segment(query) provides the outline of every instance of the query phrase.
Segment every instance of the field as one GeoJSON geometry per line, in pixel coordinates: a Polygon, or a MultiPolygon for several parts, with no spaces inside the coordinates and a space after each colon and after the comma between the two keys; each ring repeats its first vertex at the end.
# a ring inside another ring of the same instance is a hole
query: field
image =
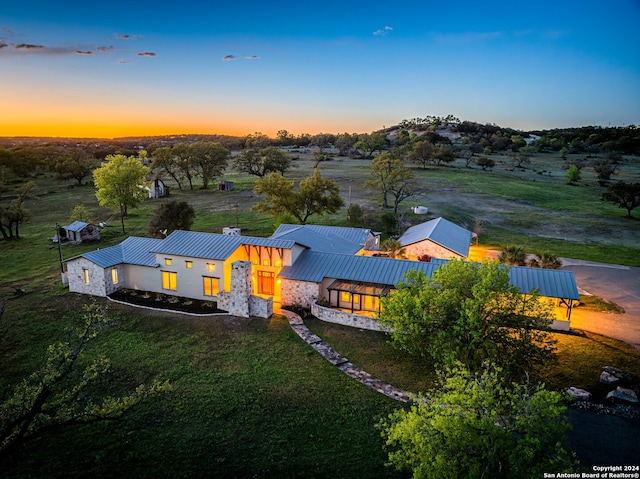
{"type": "MultiPolygon", "coordinates": [[[[120,315],[119,325],[99,338],[90,354],[105,354],[114,364],[109,382],[103,385],[112,395],[156,378],[170,380],[174,390],[137,408],[120,421],[53,430],[28,445],[21,454],[0,465],[5,477],[107,477],[403,477],[384,467],[385,455],[375,423],[400,405],[350,380],[304,344],[282,318],[240,320],[232,318],[202,319],[141,312],[124,307],[114,307],[120,315]]],[[[640,221],[623,218],[625,211],[599,200],[603,190],[586,169],[579,186],[567,186],[558,157],[540,155],[524,171],[512,169],[508,157],[495,156],[494,172],[465,168],[462,162],[439,168],[416,169],[420,194],[400,205],[406,222],[441,216],[471,228],[476,217],[484,221],[479,244],[492,249],[511,242],[524,246],[528,252],[549,251],[560,256],[640,266],[640,221]],[[415,204],[429,207],[427,218],[409,212],[415,204]]],[[[68,321],[63,314],[86,299],[70,295],[59,282],[59,249],[49,240],[55,233],[55,223],[66,224],[74,204],[84,203],[93,211],[95,221],[109,221],[100,244],[62,247],[64,258],[119,242],[128,235],[145,235],[147,223],[160,199],[148,201],[125,220],[126,233],[122,233],[119,220],[96,203],[93,187],[64,185],[47,175],[36,178],[36,198],[27,202],[34,217],[22,226],[20,241],[0,241],[0,300],[7,297],[0,347],[0,398],[6,397],[13,386],[42,362],[47,345],[64,337],[68,321]],[[13,295],[16,287],[25,292],[22,296],[13,295]]],[[[312,320],[307,324],[341,353],[369,372],[414,392],[430,388],[434,378],[432,365],[402,355],[389,347],[383,334],[348,329],[312,320]]],[[[601,366],[611,363],[640,376],[640,355],[629,346],[595,335],[581,336],[559,335],[557,364],[535,374],[552,388],[563,389],[569,386],[594,387],[601,366]]],[[[256,199],[251,191],[255,180],[231,171],[224,178],[235,183],[234,192],[172,189],[171,198],[188,201],[196,210],[195,230],[218,232],[225,226],[238,226],[248,235],[270,235],[275,221],[249,211],[256,199]]],[[[370,225],[376,227],[381,212],[379,195],[362,185],[368,174],[368,161],[340,157],[320,164],[321,174],[339,182],[345,202],[363,205],[370,225]]],[[[286,176],[298,179],[309,174],[313,165],[307,152],[293,152],[295,168],[286,176]]],[[[619,179],[640,182],[640,160],[634,158],[623,165],[619,179]]],[[[345,224],[345,211],[317,221],[328,224],[345,224]]]]}

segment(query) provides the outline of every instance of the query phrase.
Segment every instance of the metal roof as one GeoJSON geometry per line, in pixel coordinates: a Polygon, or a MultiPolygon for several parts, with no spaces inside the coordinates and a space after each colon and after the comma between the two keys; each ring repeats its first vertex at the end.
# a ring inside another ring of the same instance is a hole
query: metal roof
{"type": "Polygon", "coordinates": [[[314,225],[303,225],[281,224],[277,229],[272,236],[273,238],[277,237],[282,233],[297,229],[306,229],[322,235],[329,236],[338,237],[350,242],[357,243],[364,245],[370,233],[370,230],[365,228],[343,227],[336,226],[314,225]]]}
{"type": "MultiPolygon", "coordinates": [[[[283,268],[279,274],[281,278],[313,282],[319,282],[326,278],[331,278],[349,281],[358,281],[381,284],[394,285],[404,278],[405,273],[412,269],[424,271],[427,276],[431,277],[434,271],[447,261],[421,262],[369,256],[353,256],[304,251],[294,264],[283,268]]],[[[567,271],[519,267],[513,266],[509,271],[510,283],[525,294],[537,288],[542,296],[569,299],[579,299],[579,295],[573,272],[567,271]]]]}
{"type": "Polygon", "coordinates": [[[232,254],[238,246],[243,244],[275,247],[289,249],[293,248],[295,242],[291,240],[282,240],[278,239],[227,235],[221,234],[176,230],[158,244],[153,251],[155,253],[200,258],[224,260],[232,254]]]}
{"type": "Polygon", "coordinates": [[[428,239],[462,256],[467,257],[469,253],[469,248],[471,240],[471,232],[441,217],[410,227],[399,239],[402,246],[406,246],[415,243],[428,239]]]}
{"type": "Polygon", "coordinates": [[[510,283],[524,292],[528,292],[536,288],[539,290],[540,295],[550,297],[579,300],[580,299],[573,272],[569,271],[512,266],[509,272],[510,283]]]}
{"type": "Polygon", "coordinates": [[[299,225],[286,225],[298,227],[279,232],[278,234],[279,229],[275,232],[279,235],[271,238],[294,240],[295,242],[305,246],[314,251],[332,253],[353,255],[362,249],[363,245],[359,243],[350,241],[338,236],[330,234],[322,234],[315,231],[310,228],[303,227],[299,225]]]}
{"type": "Polygon", "coordinates": [[[134,237],[133,236],[126,239],[121,243],[117,245],[85,253],[79,256],[83,257],[104,268],[111,267],[122,263],[156,267],[155,254],[150,252],[162,239],[134,237]]]}
{"type": "Polygon", "coordinates": [[[293,265],[284,267],[278,275],[282,278],[293,279],[305,281],[320,282],[324,277],[353,281],[359,281],[382,284],[394,285],[401,280],[406,272],[412,269],[423,270],[429,277],[439,265],[438,263],[430,263],[369,256],[355,256],[305,251],[300,256],[293,265]]]}
{"type": "Polygon", "coordinates": [[[63,229],[74,232],[79,232],[81,231],[89,225],[89,223],[80,221],[75,221],[70,224],[64,227],[63,228],[63,229]]]}

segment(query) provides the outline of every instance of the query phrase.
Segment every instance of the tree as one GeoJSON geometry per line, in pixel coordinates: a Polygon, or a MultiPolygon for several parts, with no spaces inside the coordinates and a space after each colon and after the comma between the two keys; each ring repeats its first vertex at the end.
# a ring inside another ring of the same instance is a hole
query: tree
{"type": "Polygon", "coordinates": [[[89,176],[92,170],[96,165],[95,160],[89,156],[87,152],[84,149],[76,148],[72,152],[58,158],[54,166],[54,170],[58,173],[59,178],[63,180],[75,179],[78,183],[78,185],[82,185],[82,181],[85,177],[89,176]]]}
{"type": "Polygon", "coordinates": [[[487,168],[492,169],[495,165],[495,161],[489,158],[485,157],[481,157],[476,160],[476,164],[481,167],[484,172],[487,168]]]}
{"type": "Polygon", "coordinates": [[[92,222],[92,217],[91,213],[89,209],[85,204],[80,203],[75,205],[73,209],[70,218],[70,222],[79,221],[90,223],[92,222]]]}
{"type": "Polygon", "coordinates": [[[114,324],[114,318],[102,307],[95,303],[84,306],[80,312],[72,312],[73,324],[66,341],[55,343],[48,347],[45,363],[16,386],[8,397],[0,406],[0,454],[7,454],[25,442],[54,427],[116,419],[146,398],[170,389],[169,383],[154,381],[150,386],[140,385],[130,394],[120,397],[91,398],[91,387],[103,379],[110,369],[110,362],[105,356],[85,361],[85,352],[90,342],[106,329],[114,324]],[[82,370],[80,364],[86,364],[82,370]]]}
{"type": "Polygon", "coordinates": [[[399,204],[405,199],[413,195],[414,181],[414,174],[405,164],[403,159],[394,155],[390,152],[386,152],[377,156],[370,164],[371,173],[373,178],[365,182],[365,185],[380,190],[383,197],[383,207],[389,208],[388,196],[391,195],[394,200],[394,214],[397,214],[399,204]]]}
{"type": "Polygon", "coordinates": [[[353,227],[363,227],[364,223],[364,210],[360,205],[356,204],[351,204],[353,205],[348,206],[347,213],[347,222],[348,226],[353,227]]]}
{"type": "Polygon", "coordinates": [[[385,136],[379,133],[375,133],[369,134],[365,133],[358,135],[358,140],[355,142],[354,147],[357,150],[362,150],[362,155],[366,158],[372,158],[374,151],[380,151],[387,146],[387,142],[385,136]]]}
{"type": "Polygon", "coordinates": [[[406,258],[406,251],[398,239],[389,238],[382,242],[380,250],[384,252],[391,258],[398,258],[402,259],[406,258]]]}
{"type": "Polygon", "coordinates": [[[569,425],[565,414],[566,408],[562,395],[528,383],[504,386],[499,368],[486,364],[480,373],[472,373],[459,366],[439,375],[439,386],[426,398],[419,398],[409,410],[399,408],[377,424],[389,450],[389,463],[398,469],[411,471],[414,478],[540,478],[547,472],[573,472],[577,466],[575,458],[563,445],[569,425]]]}
{"type": "Polygon", "coordinates": [[[408,154],[408,158],[411,162],[419,164],[424,170],[432,162],[434,153],[434,147],[429,141],[424,140],[420,141],[416,141],[411,148],[408,154]]]}
{"type": "Polygon", "coordinates": [[[627,217],[632,218],[631,212],[640,205],[640,183],[625,183],[623,180],[609,186],[602,196],[602,200],[617,204],[619,208],[627,209],[627,217]]]}
{"type": "Polygon", "coordinates": [[[334,214],[345,204],[339,193],[339,187],[334,181],[322,178],[317,168],[313,174],[300,182],[298,190],[294,191],[294,182],[287,180],[279,174],[271,173],[257,181],[253,191],[257,195],[265,195],[263,200],[251,208],[256,211],[260,211],[275,217],[285,214],[289,214],[302,224],[306,223],[307,219],[314,214],[321,215],[327,213],[334,214]]]}
{"type": "Polygon", "coordinates": [[[289,155],[280,149],[275,147],[267,147],[258,151],[251,149],[244,150],[241,155],[234,158],[233,166],[237,171],[261,177],[273,172],[278,172],[283,175],[291,167],[291,159],[289,155]]]}
{"type": "Polygon", "coordinates": [[[598,158],[593,161],[592,166],[596,174],[599,181],[599,184],[603,186],[606,185],[611,178],[611,176],[618,173],[619,167],[617,162],[608,158],[598,158]]]}
{"type": "Polygon", "coordinates": [[[498,261],[502,264],[512,265],[519,266],[524,266],[526,263],[526,254],[524,248],[520,246],[512,245],[508,245],[503,247],[499,254],[498,261]]]}
{"type": "Polygon", "coordinates": [[[566,175],[568,182],[569,185],[576,185],[581,178],[581,174],[580,170],[577,166],[573,165],[567,170],[566,175]]]}
{"type": "Polygon", "coordinates": [[[100,205],[119,211],[122,223],[122,229],[124,234],[124,217],[128,216],[128,210],[137,206],[146,198],[145,179],[149,169],[143,165],[133,156],[127,157],[123,155],[108,155],[101,167],[97,168],[93,173],[94,183],[97,189],[96,196],[100,205]]]}
{"type": "Polygon", "coordinates": [[[247,135],[245,142],[245,148],[259,150],[270,146],[271,142],[268,136],[260,132],[255,132],[255,133],[247,135]]]}
{"type": "Polygon", "coordinates": [[[176,230],[190,230],[195,218],[195,211],[192,206],[184,201],[179,201],[173,200],[161,204],[157,207],[149,224],[148,231],[149,235],[160,238],[165,237],[172,232],[176,230]]]}
{"type": "Polygon", "coordinates": [[[462,260],[452,260],[437,268],[430,279],[422,272],[411,270],[396,286],[396,290],[383,299],[380,322],[388,328],[393,344],[400,349],[421,357],[431,357],[436,363],[446,367],[459,362],[472,371],[478,371],[486,359],[501,365],[510,377],[521,376],[550,357],[552,350],[552,342],[546,330],[553,319],[553,308],[546,302],[540,301],[536,291],[522,292],[509,283],[508,268],[496,262],[468,263],[462,260]]]}
{"type": "Polygon", "coordinates": [[[450,163],[456,160],[453,153],[449,147],[442,145],[440,145],[435,148],[433,155],[433,159],[434,157],[437,166],[441,166],[442,163],[450,163]]]}
{"type": "Polygon", "coordinates": [[[542,252],[544,253],[537,254],[527,262],[527,266],[535,268],[554,269],[558,269],[562,267],[562,263],[560,259],[556,256],[552,254],[547,252],[542,252]]]}
{"type": "Polygon", "coordinates": [[[318,152],[322,153],[324,149],[329,148],[337,137],[333,134],[327,133],[320,133],[312,136],[310,144],[312,146],[318,146],[318,152]]]}
{"type": "Polygon", "coordinates": [[[4,239],[20,239],[19,228],[20,224],[28,221],[31,217],[31,213],[24,205],[25,200],[31,197],[31,191],[35,186],[35,182],[29,181],[16,190],[17,195],[15,199],[11,200],[9,204],[5,206],[0,205],[0,232],[4,239]]]}
{"type": "Polygon", "coordinates": [[[180,167],[178,163],[178,159],[174,154],[171,148],[167,147],[160,147],[153,151],[151,168],[154,169],[158,168],[169,175],[177,184],[180,191],[183,186],[181,180],[180,167]]]}
{"type": "Polygon", "coordinates": [[[197,142],[189,145],[190,159],[192,165],[194,169],[203,181],[203,189],[208,189],[210,180],[222,175],[227,166],[230,153],[224,146],[218,142],[197,142]]]}
{"type": "Polygon", "coordinates": [[[337,135],[335,140],[334,145],[339,151],[339,156],[345,156],[350,153],[358,139],[358,135],[354,133],[355,134],[350,134],[346,132],[337,135]]]}

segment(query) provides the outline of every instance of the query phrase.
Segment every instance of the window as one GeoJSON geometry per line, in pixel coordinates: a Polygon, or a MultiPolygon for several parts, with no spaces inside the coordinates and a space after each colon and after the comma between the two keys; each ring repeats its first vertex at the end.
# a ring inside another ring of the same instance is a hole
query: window
{"type": "Polygon", "coordinates": [[[170,258],[165,258],[165,264],[166,266],[170,266],[172,263],[172,259],[170,258]]]}
{"type": "Polygon", "coordinates": [[[162,271],[162,288],[168,290],[173,290],[173,291],[177,290],[177,273],[174,272],[162,271]]]}
{"type": "Polygon", "coordinates": [[[193,262],[191,261],[185,261],[185,265],[187,269],[191,269],[193,265],[193,262]]]}
{"type": "Polygon", "coordinates": [[[354,305],[360,302],[360,295],[358,294],[353,294],[353,296],[350,292],[346,291],[341,291],[341,301],[343,302],[347,302],[351,303],[353,301],[354,305]]]}
{"type": "Polygon", "coordinates": [[[83,269],[83,280],[85,284],[89,284],[89,273],[88,269],[84,268],[83,269]]]}
{"type": "Polygon", "coordinates": [[[262,263],[264,267],[265,266],[270,266],[270,260],[266,259],[264,259],[262,263]]]}
{"type": "Polygon", "coordinates": [[[207,271],[211,272],[215,271],[215,264],[213,263],[207,263],[207,271]]]}
{"type": "Polygon", "coordinates": [[[219,292],[219,278],[213,277],[203,277],[203,292],[205,296],[217,296],[219,292]]]}
{"type": "Polygon", "coordinates": [[[112,283],[114,284],[118,284],[118,272],[117,268],[113,268],[111,271],[111,275],[112,283]]]}

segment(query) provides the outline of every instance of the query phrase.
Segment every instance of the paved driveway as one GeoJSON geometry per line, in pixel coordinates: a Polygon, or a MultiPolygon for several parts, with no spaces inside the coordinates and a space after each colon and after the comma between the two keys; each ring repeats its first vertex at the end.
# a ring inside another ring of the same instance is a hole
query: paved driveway
{"type": "Polygon", "coordinates": [[[571,318],[571,327],[589,331],[604,335],[627,342],[640,349],[640,268],[562,258],[563,269],[573,271],[579,289],[619,305],[626,310],[624,314],[599,313],[588,311],[582,311],[579,307],[573,310],[571,318]]]}

